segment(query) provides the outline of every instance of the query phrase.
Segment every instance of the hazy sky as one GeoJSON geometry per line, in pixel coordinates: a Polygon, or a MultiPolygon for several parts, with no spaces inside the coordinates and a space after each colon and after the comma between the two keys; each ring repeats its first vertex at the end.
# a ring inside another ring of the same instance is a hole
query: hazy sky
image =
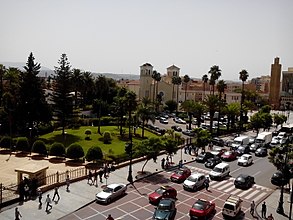
{"type": "Polygon", "coordinates": [[[207,73],[212,65],[218,65],[222,71],[222,80],[238,80],[240,71],[245,68],[251,77],[270,74],[270,67],[276,56],[280,57],[283,71],[293,66],[293,0],[144,0],[24,0],[0,0],[1,5],[0,22],[0,62],[26,62],[29,53],[33,52],[37,62],[46,67],[54,69],[62,53],[66,53],[72,66],[80,69],[99,73],[106,72],[139,74],[139,67],[146,62],[150,63],[162,74],[166,73],[166,68],[173,64],[181,68],[181,74],[201,78],[203,74],[207,73]]]}

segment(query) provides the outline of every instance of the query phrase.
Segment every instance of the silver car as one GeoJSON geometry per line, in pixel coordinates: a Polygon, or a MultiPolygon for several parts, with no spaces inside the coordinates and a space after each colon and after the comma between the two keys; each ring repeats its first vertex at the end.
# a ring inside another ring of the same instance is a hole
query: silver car
{"type": "Polygon", "coordinates": [[[96,194],[96,202],[107,203],[107,204],[114,200],[115,198],[123,196],[126,193],[127,187],[125,184],[119,183],[117,184],[111,184],[109,185],[102,191],[96,194]]]}

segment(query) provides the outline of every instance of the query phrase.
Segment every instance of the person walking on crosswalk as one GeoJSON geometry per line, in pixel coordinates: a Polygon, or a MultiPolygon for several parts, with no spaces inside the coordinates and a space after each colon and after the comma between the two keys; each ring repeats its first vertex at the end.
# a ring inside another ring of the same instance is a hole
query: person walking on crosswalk
{"type": "Polygon", "coordinates": [[[204,185],[207,191],[209,191],[209,190],[208,187],[209,189],[209,184],[210,182],[209,177],[207,177],[204,183],[204,185]]]}
{"type": "Polygon", "coordinates": [[[255,206],[255,204],[253,200],[250,206],[250,213],[253,217],[254,216],[255,206]]]}

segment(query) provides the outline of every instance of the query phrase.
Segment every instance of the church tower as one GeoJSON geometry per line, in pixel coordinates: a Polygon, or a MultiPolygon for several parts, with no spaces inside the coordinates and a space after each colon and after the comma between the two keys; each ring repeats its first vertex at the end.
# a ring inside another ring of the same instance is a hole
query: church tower
{"type": "Polygon", "coordinates": [[[140,83],[139,98],[140,100],[145,97],[151,99],[151,93],[153,78],[152,80],[153,67],[151,64],[147,63],[146,63],[141,66],[140,67],[140,83]]]}
{"type": "Polygon", "coordinates": [[[274,64],[271,65],[271,70],[270,89],[269,98],[270,104],[273,109],[279,109],[280,105],[280,84],[281,68],[281,64],[279,64],[279,59],[277,56],[274,60],[274,64]]]}

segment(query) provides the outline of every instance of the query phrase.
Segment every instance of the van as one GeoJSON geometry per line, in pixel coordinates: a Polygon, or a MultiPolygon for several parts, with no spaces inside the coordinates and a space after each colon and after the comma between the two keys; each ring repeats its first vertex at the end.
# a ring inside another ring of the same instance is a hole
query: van
{"type": "Polygon", "coordinates": [[[265,147],[269,146],[269,145],[272,140],[272,132],[261,132],[263,133],[259,133],[255,140],[255,143],[258,143],[261,147],[265,147]]]}
{"type": "Polygon", "coordinates": [[[236,150],[234,149],[236,149],[241,145],[248,145],[249,143],[250,138],[247,136],[238,136],[240,137],[236,137],[233,141],[232,146],[231,144],[232,149],[236,150]]]}
{"type": "Polygon", "coordinates": [[[222,179],[226,177],[227,176],[229,176],[230,172],[230,167],[228,163],[223,163],[223,162],[218,164],[210,171],[209,175],[211,180],[216,179],[222,179]]]}
{"type": "Polygon", "coordinates": [[[232,218],[234,219],[241,211],[241,205],[242,201],[239,197],[232,195],[230,195],[226,200],[222,209],[222,214],[224,218],[232,218]]]}

